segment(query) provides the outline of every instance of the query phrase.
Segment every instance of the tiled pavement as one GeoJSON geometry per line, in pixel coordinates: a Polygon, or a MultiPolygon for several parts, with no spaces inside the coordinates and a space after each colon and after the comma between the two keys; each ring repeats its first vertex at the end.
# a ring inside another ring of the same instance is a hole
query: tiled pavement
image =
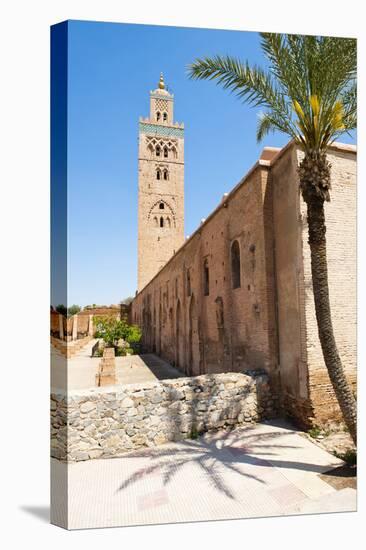
{"type": "MultiPolygon", "coordinates": [[[[87,461],[69,465],[68,480],[69,490],[68,523],[69,529],[244,518],[307,513],[356,510],[356,491],[352,489],[336,490],[317,475],[343,464],[286,424],[274,422],[239,428],[232,431],[206,435],[196,440],[187,440],[130,453],[122,458],[87,461]]],[[[54,467],[61,475],[66,466],[56,461],[54,467]]],[[[63,513],[60,506],[59,514],[63,513]]]]}

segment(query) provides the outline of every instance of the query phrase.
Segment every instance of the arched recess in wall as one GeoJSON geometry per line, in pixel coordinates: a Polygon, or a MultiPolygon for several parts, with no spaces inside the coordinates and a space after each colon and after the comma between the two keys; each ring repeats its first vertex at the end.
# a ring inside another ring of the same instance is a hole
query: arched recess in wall
{"type": "Polygon", "coordinates": [[[183,353],[184,353],[183,339],[182,328],[182,314],[180,302],[178,298],[176,309],[176,324],[175,339],[176,359],[175,363],[178,368],[182,368],[184,363],[183,353]]]}
{"type": "Polygon", "coordinates": [[[156,309],[154,305],[153,318],[153,345],[152,347],[153,353],[156,353],[156,309]]]}
{"type": "Polygon", "coordinates": [[[199,334],[198,318],[197,307],[196,302],[194,294],[192,294],[189,307],[189,336],[188,340],[189,356],[187,370],[189,375],[196,375],[200,374],[200,357],[199,334]]]}
{"type": "Polygon", "coordinates": [[[157,343],[157,353],[160,355],[162,351],[162,343],[161,345],[162,339],[162,307],[160,303],[159,308],[158,326],[157,343]]]}
{"type": "Polygon", "coordinates": [[[210,291],[209,272],[209,265],[207,257],[204,261],[203,266],[203,294],[206,296],[208,296],[210,291]]]}
{"type": "Polygon", "coordinates": [[[186,275],[186,294],[189,298],[190,297],[192,293],[191,284],[191,272],[190,268],[187,268],[186,275]]]}
{"type": "Polygon", "coordinates": [[[224,329],[224,305],[222,297],[218,296],[215,300],[216,310],[216,324],[218,329],[224,329]]]}
{"type": "Polygon", "coordinates": [[[240,288],[241,284],[241,265],[240,248],[239,243],[236,239],[231,246],[231,263],[232,285],[233,289],[240,288]]]}

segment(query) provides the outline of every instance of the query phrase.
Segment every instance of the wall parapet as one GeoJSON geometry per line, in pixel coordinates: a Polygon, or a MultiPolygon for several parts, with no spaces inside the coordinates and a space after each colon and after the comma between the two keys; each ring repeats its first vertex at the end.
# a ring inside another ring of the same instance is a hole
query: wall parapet
{"type": "Polygon", "coordinates": [[[65,461],[74,461],[121,456],[127,452],[143,447],[152,447],[171,441],[176,441],[191,437],[195,434],[275,417],[275,402],[270,390],[268,376],[264,372],[251,374],[235,373],[209,374],[162,381],[97,388],[92,391],[73,391],[66,394],[51,394],[51,456],[65,461]]]}

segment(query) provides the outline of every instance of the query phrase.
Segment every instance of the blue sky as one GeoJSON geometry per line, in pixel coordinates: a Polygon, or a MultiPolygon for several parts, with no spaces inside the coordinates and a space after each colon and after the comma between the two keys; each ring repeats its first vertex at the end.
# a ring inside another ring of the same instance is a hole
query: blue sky
{"type": "MultiPolygon", "coordinates": [[[[287,137],[279,134],[270,135],[258,146],[255,138],[258,110],[243,104],[233,95],[210,82],[188,80],[185,67],[197,57],[218,54],[230,54],[260,65],[265,65],[257,33],[124,24],[71,21],[69,26],[68,139],[68,304],[76,303],[83,306],[91,303],[104,304],[117,303],[122,299],[135,293],[137,277],[137,153],[139,116],[149,116],[149,92],[156,87],[162,70],[166,83],[175,96],[175,121],[185,122],[185,235],[191,234],[199,224],[218,204],[224,192],[228,192],[254,164],[264,146],[283,146],[287,141],[287,137]]],[[[345,135],[342,141],[352,143],[352,139],[345,135]]]]}

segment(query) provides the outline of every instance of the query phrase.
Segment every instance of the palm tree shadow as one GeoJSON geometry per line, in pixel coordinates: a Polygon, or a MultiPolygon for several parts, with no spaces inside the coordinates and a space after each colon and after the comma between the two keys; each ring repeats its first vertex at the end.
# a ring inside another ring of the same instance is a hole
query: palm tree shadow
{"type": "MultiPolygon", "coordinates": [[[[157,473],[161,473],[163,485],[167,485],[186,464],[193,464],[199,467],[208,481],[215,489],[235,501],[235,496],[232,490],[224,481],[224,471],[228,470],[264,485],[266,481],[254,473],[244,472],[241,466],[245,465],[252,466],[272,467],[271,463],[267,460],[259,457],[260,454],[272,454],[264,451],[269,445],[262,445],[263,453],[257,451],[258,443],[254,443],[257,449],[253,452],[250,447],[251,442],[254,437],[258,440],[258,435],[252,434],[245,439],[245,446],[235,446],[237,442],[243,443],[242,439],[230,437],[230,445],[225,445],[220,448],[216,444],[223,439],[218,436],[210,439],[200,438],[200,440],[188,440],[180,441],[180,447],[176,449],[160,447],[128,454],[128,458],[149,457],[151,464],[144,468],[137,470],[122,483],[117,491],[120,491],[139,481],[142,477],[157,473]]],[[[291,446],[275,445],[269,447],[286,448],[294,448],[291,446]]],[[[264,440],[267,434],[261,434],[264,440]]],[[[274,436],[273,432],[269,435],[274,436]]]]}
{"type": "Polygon", "coordinates": [[[281,455],[276,452],[287,449],[298,449],[298,445],[292,445],[277,443],[278,439],[290,432],[274,432],[270,430],[260,434],[253,432],[254,428],[246,427],[244,437],[242,431],[235,435],[233,432],[212,434],[207,434],[197,440],[187,439],[179,442],[179,447],[175,448],[164,446],[136,451],[128,454],[128,458],[139,458],[148,457],[150,464],[144,468],[137,470],[126,479],[116,491],[121,491],[139,481],[142,477],[157,473],[161,474],[162,484],[166,485],[172,481],[179,471],[189,464],[199,467],[206,479],[216,490],[232,500],[236,500],[234,492],[225,482],[224,475],[225,471],[230,471],[264,485],[267,485],[266,476],[268,469],[277,469],[288,468],[319,473],[324,472],[324,466],[315,464],[281,459],[281,455]],[[244,471],[243,466],[256,467],[252,472],[244,471]],[[258,475],[258,467],[262,470],[264,475],[258,475]],[[270,439],[276,439],[270,443],[270,439]]]}

